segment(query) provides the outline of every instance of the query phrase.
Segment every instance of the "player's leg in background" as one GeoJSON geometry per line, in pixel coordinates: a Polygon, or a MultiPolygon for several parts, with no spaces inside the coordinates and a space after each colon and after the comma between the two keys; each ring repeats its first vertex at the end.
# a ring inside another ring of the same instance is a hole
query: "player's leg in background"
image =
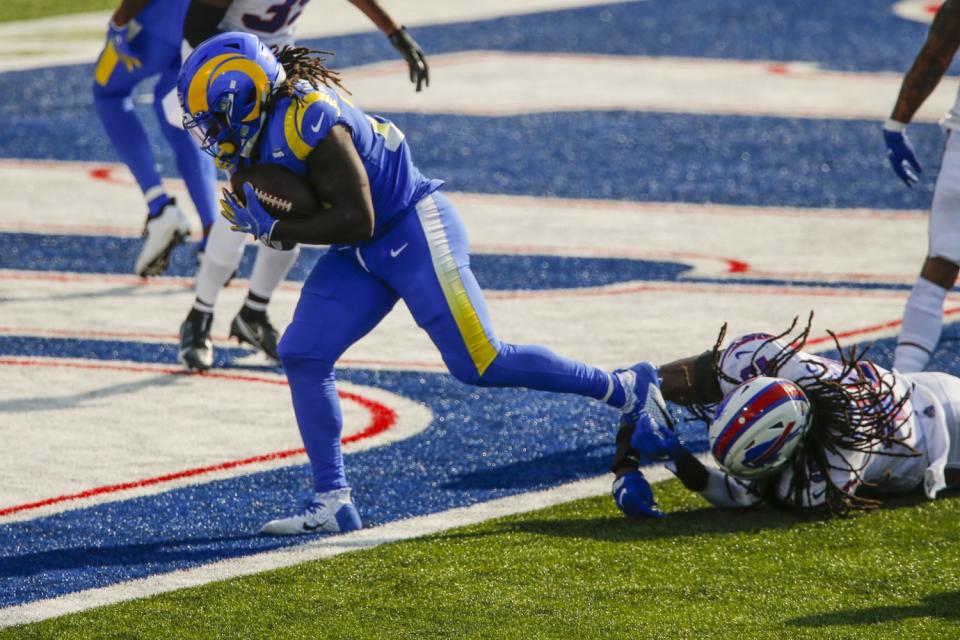
{"type": "Polygon", "coordinates": [[[951,134],[948,138],[935,188],[928,229],[929,243],[928,254],[920,274],[913,287],[904,310],[903,321],[895,352],[894,368],[902,372],[920,371],[925,368],[939,341],[942,330],[944,302],[947,294],[956,282],[960,260],[960,136],[951,134]]]}
{"type": "Polygon", "coordinates": [[[503,343],[496,338],[482,292],[469,266],[468,242],[465,229],[454,207],[444,195],[436,193],[418,203],[416,213],[410,213],[381,239],[364,249],[363,255],[372,269],[400,293],[418,324],[425,329],[440,352],[451,373],[461,381],[482,386],[523,387],[540,390],[577,394],[607,401],[617,407],[624,405],[624,394],[617,377],[601,369],[561,356],[542,346],[503,343]]]}
{"type": "Polygon", "coordinates": [[[147,207],[144,245],[134,267],[134,272],[141,276],[156,275],[166,268],[170,248],[189,233],[189,224],[163,186],[149,138],[135,112],[132,97],[133,89],[141,80],[165,71],[173,61],[179,61],[179,53],[176,48],[160,39],[152,37],[148,30],[142,30],[131,40],[131,46],[143,65],[139,68],[129,69],[120,61],[112,45],[108,44],[101,53],[94,71],[93,95],[96,111],[120,159],[127,165],[143,192],[147,207]]]}
{"type": "Polygon", "coordinates": [[[232,321],[230,335],[240,341],[251,345],[273,359],[278,361],[277,346],[279,335],[267,317],[267,308],[273,293],[289,272],[299,254],[299,245],[288,251],[282,251],[260,244],[250,279],[248,295],[239,311],[232,321]]]}
{"type": "Polygon", "coordinates": [[[169,66],[161,75],[154,89],[154,98],[153,107],[160,125],[160,129],[173,151],[178,170],[183,179],[200,218],[203,235],[200,245],[200,252],[204,250],[207,238],[218,213],[218,198],[217,171],[212,157],[202,151],[199,146],[185,130],[173,124],[172,120],[181,115],[166,113],[169,106],[168,98],[175,89],[180,66],[179,56],[171,59],[169,66]]]}
{"type": "Polygon", "coordinates": [[[210,337],[214,308],[221,291],[233,275],[242,259],[247,235],[231,230],[229,222],[221,216],[216,216],[208,236],[206,248],[195,278],[195,300],[179,331],[180,336],[179,359],[187,368],[201,371],[211,368],[213,360],[213,349],[210,337]]]}
{"type": "Polygon", "coordinates": [[[303,443],[310,461],[316,496],[305,512],[268,523],[263,529],[265,533],[288,534],[359,529],[360,521],[353,508],[345,475],[341,447],[342,417],[339,398],[335,385],[334,364],[346,349],[375,327],[398,301],[397,294],[361,266],[352,250],[331,250],[320,258],[304,286],[292,321],[281,339],[279,349],[303,443]],[[349,509],[340,511],[348,503],[349,509]]]}

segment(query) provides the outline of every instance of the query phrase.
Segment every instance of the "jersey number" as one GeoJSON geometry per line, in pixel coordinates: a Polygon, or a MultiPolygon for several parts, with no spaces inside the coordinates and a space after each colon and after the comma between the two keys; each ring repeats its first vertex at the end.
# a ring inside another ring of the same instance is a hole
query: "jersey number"
{"type": "Polygon", "coordinates": [[[295,21],[309,0],[285,0],[280,3],[271,6],[266,9],[266,16],[259,16],[255,14],[243,14],[242,19],[243,24],[249,29],[264,33],[274,33],[282,28],[295,21]],[[290,15],[296,6],[296,12],[290,15]]]}

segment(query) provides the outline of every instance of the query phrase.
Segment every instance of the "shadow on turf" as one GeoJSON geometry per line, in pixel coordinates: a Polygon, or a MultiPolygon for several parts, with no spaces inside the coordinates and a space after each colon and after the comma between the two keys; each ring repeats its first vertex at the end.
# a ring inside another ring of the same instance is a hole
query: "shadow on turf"
{"type": "MultiPolygon", "coordinates": [[[[713,507],[704,507],[668,512],[666,518],[630,519],[617,515],[587,518],[530,518],[500,522],[494,530],[443,534],[443,537],[464,538],[497,535],[505,533],[528,533],[547,536],[622,542],[736,533],[751,533],[769,530],[788,529],[800,523],[825,519],[822,515],[798,515],[789,510],[760,508],[737,510],[726,510],[713,507]]],[[[894,509],[915,506],[928,502],[924,495],[919,491],[884,498],[881,509],[894,509]]],[[[955,489],[940,495],[944,497],[960,495],[955,489]]],[[[859,513],[850,517],[871,517],[871,513],[859,513]]]]}
{"type": "Polygon", "coordinates": [[[861,609],[850,609],[827,613],[815,614],[788,620],[786,624],[799,627],[821,627],[837,625],[861,625],[893,622],[922,617],[950,620],[960,620],[960,591],[924,595],[918,603],[910,605],[892,605],[872,607],[861,609]]]}
{"type": "Polygon", "coordinates": [[[152,563],[173,562],[189,562],[199,564],[234,557],[249,555],[250,549],[243,547],[225,548],[223,543],[241,541],[257,538],[257,534],[246,534],[234,536],[208,537],[98,547],[86,546],[49,550],[17,556],[0,557],[0,578],[25,577],[66,570],[95,570],[99,567],[148,565],[152,563]]]}
{"type": "Polygon", "coordinates": [[[531,460],[521,460],[505,465],[459,474],[441,486],[445,489],[462,490],[529,489],[547,486],[569,480],[573,476],[583,476],[594,475],[605,471],[613,449],[612,445],[602,444],[593,444],[575,449],[562,451],[538,457],[531,460]]]}

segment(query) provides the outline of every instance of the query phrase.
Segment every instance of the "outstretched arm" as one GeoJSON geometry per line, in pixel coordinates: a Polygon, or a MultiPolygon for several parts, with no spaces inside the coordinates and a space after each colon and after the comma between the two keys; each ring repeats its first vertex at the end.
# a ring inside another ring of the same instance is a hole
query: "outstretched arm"
{"type": "Polygon", "coordinates": [[[376,0],[350,0],[350,2],[366,15],[388,38],[393,46],[400,54],[408,64],[411,83],[415,83],[418,93],[424,86],[429,86],[429,70],[423,50],[403,26],[399,25],[379,4],[376,0]]]}
{"type": "Polygon", "coordinates": [[[960,44],[960,0],[946,0],[939,9],[933,21],[926,41],[917,56],[912,66],[903,79],[900,91],[890,119],[903,124],[909,123],[919,108],[936,87],[948,68],[960,44]]]}
{"type": "Polygon", "coordinates": [[[123,26],[131,20],[139,15],[150,0],[123,0],[112,16],[113,23],[118,26],[123,26]]]}
{"type": "Polygon", "coordinates": [[[233,0],[192,0],[188,9],[184,23],[184,38],[191,49],[196,47],[205,40],[219,33],[219,26],[233,0]]]}

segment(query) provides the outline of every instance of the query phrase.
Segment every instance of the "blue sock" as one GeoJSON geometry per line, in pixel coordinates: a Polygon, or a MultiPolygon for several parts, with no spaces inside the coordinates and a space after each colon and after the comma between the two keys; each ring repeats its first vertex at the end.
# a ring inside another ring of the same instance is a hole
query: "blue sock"
{"type": "Polygon", "coordinates": [[[348,486],[344,473],[341,445],[342,417],[339,398],[336,388],[332,365],[319,360],[295,358],[283,358],[283,368],[287,377],[302,440],[312,467],[315,491],[321,493],[348,486]]]}
{"type": "Polygon", "coordinates": [[[609,405],[619,409],[623,408],[626,402],[626,393],[621,380],[616,372],[611,372],[610,375],[613,387],[610,396],[604,401],[609,405]]]}
{"type": "Polygon", "coordinates": [[[160,193],[148,201],[148,218],[153,218],[159,215],[162,211],[164,207],[173,202],[173,198],[172,198],[164,192],[162,190],[160,193]]]}

